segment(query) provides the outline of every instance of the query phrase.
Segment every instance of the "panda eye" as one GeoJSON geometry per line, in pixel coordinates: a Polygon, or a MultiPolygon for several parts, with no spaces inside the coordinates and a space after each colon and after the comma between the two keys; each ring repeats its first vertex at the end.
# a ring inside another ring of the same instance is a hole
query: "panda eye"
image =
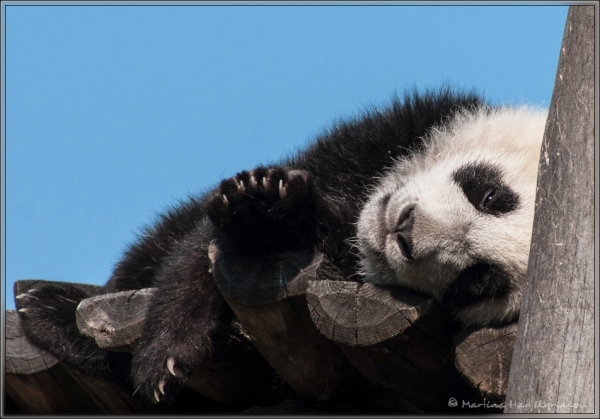
{"type": "Polygon", "coordinates": [[[480,207],[487,208],[492,201],[493,201],[495,193],[496,193],[495,189],[488,189],[484,194],[484,199],[480,207]]]}

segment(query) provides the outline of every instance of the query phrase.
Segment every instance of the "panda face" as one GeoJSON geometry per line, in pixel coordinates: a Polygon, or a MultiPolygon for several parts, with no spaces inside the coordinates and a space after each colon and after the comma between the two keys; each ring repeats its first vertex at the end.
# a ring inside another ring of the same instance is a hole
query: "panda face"
{"type": "Polygon", "coordinates": [[[546,118],[546,113],[525,108],[503,108],[495,111],[481,110],[471,114],[460,114],[445,128],[432,131],[424,151],[397,163],[381,180],[366,200],[357,225],[357,243],[361,258],[362,272],[367,282],[403,285],[433,296],[466,325],[475,324],[484,325],[512,320],[517,316],[527,265],[532,225],[539,152],[546,118]]]}

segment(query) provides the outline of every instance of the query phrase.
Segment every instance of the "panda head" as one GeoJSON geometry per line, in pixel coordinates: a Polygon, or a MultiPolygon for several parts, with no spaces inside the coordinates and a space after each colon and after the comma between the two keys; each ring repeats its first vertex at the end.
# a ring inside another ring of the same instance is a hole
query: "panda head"
{"type": "Polygon", "coordinates": [[[517,317],[526,273],[532,228],[539,155],[547,112],[524,107],[491,109],[483,107],[473,112],[460,111],[444,126],[433,129],[426,138],[424,150],[397,162],[380,180],[370,194],[361,212],[357,226],[357,244],[361,259],[361,270],[367,282],[402,285],[433,296],[465,325],[488,325],[509,321],[517,317]]]}

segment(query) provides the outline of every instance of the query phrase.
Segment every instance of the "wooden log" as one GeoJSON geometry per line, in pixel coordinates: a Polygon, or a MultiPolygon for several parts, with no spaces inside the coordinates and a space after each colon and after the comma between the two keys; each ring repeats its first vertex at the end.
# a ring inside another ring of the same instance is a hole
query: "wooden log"
{"type": "Polygon", "coordinates": [[[281,402],[288,393],[288,389],[282,385],[281,380],[255,347],[252,339],[239,323],[235,322],[231,327],[220,336],[215,337],[213,354],[208,362],[198,366],[188,380],[187,385],[195,391],[221,403],[229,409],[235,411],[257,405],[271,405],[281,402]]]}
{"type": "Polygon", "coordinates": [[[307,400],[326,400],[334,398],[357,397],[359,392],[366,402],[372,385],[353,368],[336,345],[319,333],[311,319],[306,303],[305,293],[308,280],[316,277],[323,262],[323,255],[305,251],[272,253],[237,249],[232,243],[223,240],[211,242],[209,253],[216,285],[244,327],[253,336],[255,345],[264,357],[277,372],[299,395],[307,400]]]}
{"type": "Polygon", "coordinates": [[[106,350],[132,352],[134,344],[142,333],[145,320],[151,297],[158,290],[155,288],[145,288],[147,289],[127,291],[100,295],[83,300],[76,309],[77,326],[82,334],[94,338],[99,347],[106,350]]]}
{"type": "Polygon", "coordinates": [[[29,375],[44,371],[52,367],[58,363],[57,359],[49,353],[32,344],[27,340],[20,324],[19,316],[15,310],[6,310],[6,348],[5,371],[8,373],[29,375]]]}
{"type": "Polygon", "coordinates": [[[66,413],[89,414],[105,413],[114,414],[128,414],[133,412],[133,402],[132,398],[107,383],[85,376],[66,367],[50,354],[36,347],[27,340],[21,327],[17,313],[13,310],[6,310],[6,373],[5,378],[6,392],[18,408],[21,413],[40,414],[55,414],[66,413]]]}
{"type": "MultiPolygon", "coordinates": [[[[432,298],[397,287],[355,282],[322,280],[309,281],[307,292],[307,301],[312,319],[320,332],[333,341],[353,346],[366,346],[379,343],[402,333],[417,319],[421,317],[432,320],[426,325],[432,329],[427,334],[435,340],[450,339],[449,330],[446,326],[446,318],[437,311],[437,306],[432,298]],[[425,314],[429,312],[433,312],[429,317],[425,314]]],[[[328,271],[335,269],[329,265],[328,271]]]]}
{"type": "Polygon", "coordinates": [[[449,406],[450,397],[476,405],[484,403],[483,397],[464,381],[454,366],[452,340],[457,327],[450,322],[448,317],[431,298],[400,287],[341,281],[311,280],[308,285],[307,300],[312,318],[319,330],[330,339],[338,343],[351,363],[370,380],[386,388],[394,391],[397,396],[404,399],[404,405],[417,412],[439,412],[486,411],[481,406],[475,409],[463,408],[461,401],[457,406],[449,406]]]}
{"type": "Polygon", "coordinates": [[[508,379],[517,328],[517,323],[512,323],[506,326],[497,328],[488,327],[463,329],[454,336],[455,356],[455,366],[462,376],[490,402],[500,404],[505,402],[508,379]]]}
{"type": "MultiPolygon", "coordinates": [[[[94,378],[70,368],[65,368],[72,378],[78,385],[77,387],[83,390],[87,397],[80,399],[75,402],[75,406],[82,406],[76,411],[89,411],[90,403],[82,400],[91,399],[91,406],[98,406],[98,410],[102,413],[109,414],[130,414],[135,412],[136,403],[132,395],[119,388],[113,386],[109,382],[94,378]]],[[[78,391],[73,394],[73,398],[78,398],[77,394],[82,393],[78,391]]]]}
{"type": "Polygon", "coordinates": [[[598,119],[598,111],[595,105],[595,37],[597,33],[595,9],[594,5],[584,6],[570,6],[564,31],[555,83],[540,158],[536,204],[526,286],[524,290],[518,331],[510,374],[505,413],[594,413],[596,401],[594,387],[595,368],[594,327],[595,317],[594,260],[595,256],[594,189],[595,124],[598,119]]]}
{"type": "MultiPolygon", "coordinates": [[[[233,409],[258,403],[277,403],[283,396],[282,389],[274,383],[276,377],[273,371],[256,350],[247,334],[238,323],[234,323],[229,329],[214,338],[215,346],[211,360],[197,367],[187,381],[187,386],[207,397],[233,409]]],[[[99,346],[105,350],[133,352],[137,340],[143,331],[143,325],[154,293],[159,292],[155,287],[146,289],[126,291],[96,296],[82,301],[77,309],[77,324],[82,333],[95,339],[99,346]]]]}
{"type": "Polygon", "coordinates": [[[15,403],[21,412],[35,414],[45,414],[69,412],[72,407],[72,400],[69,396],[68,388],[64,387],[49,370],[58,365],[58,360],[48,353],[38,348],[27,341],[19,323],[19,317],[15,310],[6,310],[6,357],[5,362],[6,382],[6,393],[15,403]]]}

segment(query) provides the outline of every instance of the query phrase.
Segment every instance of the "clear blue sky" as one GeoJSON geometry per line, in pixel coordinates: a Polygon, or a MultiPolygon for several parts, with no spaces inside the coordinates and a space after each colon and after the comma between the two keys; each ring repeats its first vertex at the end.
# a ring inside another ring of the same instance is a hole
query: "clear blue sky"
{"type": "Polygon", "coordinates": [[[434,87],[449,82],[461,87],[480,89],[492,102],[549,106],[568,6],[243,6],[229,5],[143,6],[39,6],[7,5],[3,30],[5,69],[5,128],[3,161],[5,178],[5,245],[2,263],[6,308],[14,308],[12,289],[15,280],[32,278],[102,284],[109,278],[112,267],[138,231],[171,203],[214,186],[220,179],[295,150],[338,118],[350,116],[371,104],[385,104],[393,92],[409,87],[434,87]]]}

